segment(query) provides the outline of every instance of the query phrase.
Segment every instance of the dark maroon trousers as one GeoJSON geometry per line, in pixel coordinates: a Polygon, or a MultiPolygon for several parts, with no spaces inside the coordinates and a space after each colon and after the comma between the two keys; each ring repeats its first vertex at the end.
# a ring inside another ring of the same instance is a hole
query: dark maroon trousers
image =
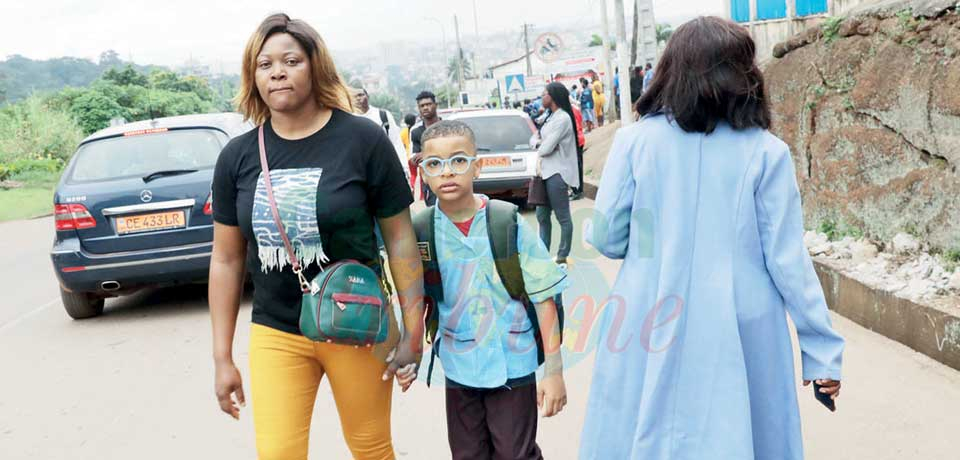
{"type": "Polygon", "coordinates": [[[526,377],[509,381],[504,386],[494,389],[479,389],[467,387],[446,379],[446,413],[449,442],[453,460],[542,460],[543,456],[536,442],[538,415],[535,374],[526,377]]]}

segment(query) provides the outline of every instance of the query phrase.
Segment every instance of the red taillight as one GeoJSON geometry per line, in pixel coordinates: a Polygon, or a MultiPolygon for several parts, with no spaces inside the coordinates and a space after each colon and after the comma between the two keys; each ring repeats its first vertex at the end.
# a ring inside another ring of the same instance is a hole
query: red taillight
{"type": "Polygon", "coordinates": [[[212,206],[212,191],[208,196],[203,207],[203,213],[206,215],[212,215],[213,211],[212,206]]]}
{"type": "Polygon", "coordinates": [[[83,204],[55,204],[55,223],[57,231],[70,230],[86,229],[96,227],[96,221],[83,204]]]}

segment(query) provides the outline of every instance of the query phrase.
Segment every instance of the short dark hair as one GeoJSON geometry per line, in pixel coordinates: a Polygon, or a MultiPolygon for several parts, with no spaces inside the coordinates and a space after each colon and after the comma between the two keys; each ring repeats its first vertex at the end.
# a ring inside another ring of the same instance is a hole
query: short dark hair
{"type": "Polygon", "coordinates": [[[641,116],[658,113],[665,114],[687,132],[712,133],[720,122],[725,121],[737,130],[755,127],[770,129],[771,113],[765,93],[764,78],[755,61],[756,46],[747,29],[734,22],[716,17],[700,17],[678,27],[668,43],[650,86],[637,103],[637,109],[641,116]]]}
{"type": "Polygon", "coordinates": [[[648,70],[653,68],[652,63],[648,62],[647,62],[644,68],[648,70]]]}
{"type": "Polygon", "coordinates": [[[404,116],[404,122],[407,126],[411,126],[412,127],[416,122],[416,117],[413,113],[409,113],[404,116]]]}
{"type": "Polygon", "coordinates": [[[435,94],[429,91],[425,90],[423,91],[422,91],[416,96],[415,100],[418,102],[424,99],[429,99],[433,102],[435,103],[436,102],[436,98],[435,94]]]}
{"type": "Polygon", "coordinates": [[[425,146],[429,140],[446,137],[463,137],[467,139],[471,145],[476,146],[476,142],[474,132],[467,124],[460,121],[450,120],[441,120],[426,129],[421,138],[421,145],[425,146]]]}

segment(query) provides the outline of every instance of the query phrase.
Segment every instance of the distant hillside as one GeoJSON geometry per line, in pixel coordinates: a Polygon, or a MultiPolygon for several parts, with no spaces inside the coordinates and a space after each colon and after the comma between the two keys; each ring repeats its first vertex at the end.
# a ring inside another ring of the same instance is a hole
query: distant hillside
{"type": "Polygon", "coordinates": [[[101,54],[99,62],[79,58],[65,57],[46,60],[33,60],[20,55],[13,55],[0,62],[0,104],[17,102],[24,99],[34,92],[54,92],[68,86],[83,87],[88,85],[99,77],[108,69],[124,67],[128,64],[141,73],[149,74],[152,69],[166,69],[158,66],[142,66],[122,61],[115,52],[108,51],[101,54]]]}

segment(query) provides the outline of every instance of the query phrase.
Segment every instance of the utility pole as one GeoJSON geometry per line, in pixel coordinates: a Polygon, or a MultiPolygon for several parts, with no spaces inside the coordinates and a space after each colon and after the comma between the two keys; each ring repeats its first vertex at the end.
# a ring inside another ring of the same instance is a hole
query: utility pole
{"type": "Polygon", "coordinates": [[[458,51],[458,60],[457,64],[458,70],[458,85],[459,91],[457,96],[458,98],[458,106],[462,109],[463,105],[462,98],[459,94],[463,92],[464,78],[463,65],[464,57],[460,39],[458,18],[454,14],[454,23],[457,43],[458,51]]]}
{"type": "MultiPolygon", "coordinates": [[[[437,23],[441,33],[441,44],[444,62],[449,66],[449,61],[447,51],[447,47],[445,35],[445,29],[443,26],[442,21],[434,17],[425,17],[423,18],[437,23]]],[[[447,90],[448,86],[449,77],[447,74],[447,68],[443,66],[443,74],[446,78],[444,80],[444,85],[442,89],[445,94],[446,103],[448,110],[450,107],[449,91],[447,90]]]]}
{"type": "MultiPolygon", "coordinates": [[[[604,76],[604,86],[607,88],[612,88],[613,75],[614,69],[611,63],[610,56],[608,9],[606,0],[601,0],[602,40],[601,39],[603,49],[602,54],[603,63],[606,70],[604,76]]],[[[611,120],[615,119],[616,109],[609,103],[607,109],[606,119],[611,120]]]]}
{"type": "Polygon", "coordinates": [[[475,26],[475,46],[473,54],[473,70],[476,78],[483,78],[483,75],[479,75],[480,69],[478,62],[478,53],[480,49],[479,24],[477,9],[477,4],[476,0],[473,0],[473,10],[475,26]]]}
{"type": "MultiPolygon", "coordinates": [[[[615,12],[616,18],[617,48],[619,67],[619,81],[629,83],[629,50],[626,43],[626,32],[624,12],[624,4],[623,0],[615,0],[615,12]]],[[[620,103],[622,116],[621,121],[621,126],[631,125],[633,121],[630,94],[629,88],[620,91],[620,103]]],[[[611,94],[616,94],[612,90],[611,94]]]]}
{"type": "Polygon", "coordinates": [[[532,75],[532,70],[530,54],[531,54],[528,33],[528,29],[533,25],[524,23],[523,26],[523,32],[525,48],[526,72],[526,76],[532,75]]]}

